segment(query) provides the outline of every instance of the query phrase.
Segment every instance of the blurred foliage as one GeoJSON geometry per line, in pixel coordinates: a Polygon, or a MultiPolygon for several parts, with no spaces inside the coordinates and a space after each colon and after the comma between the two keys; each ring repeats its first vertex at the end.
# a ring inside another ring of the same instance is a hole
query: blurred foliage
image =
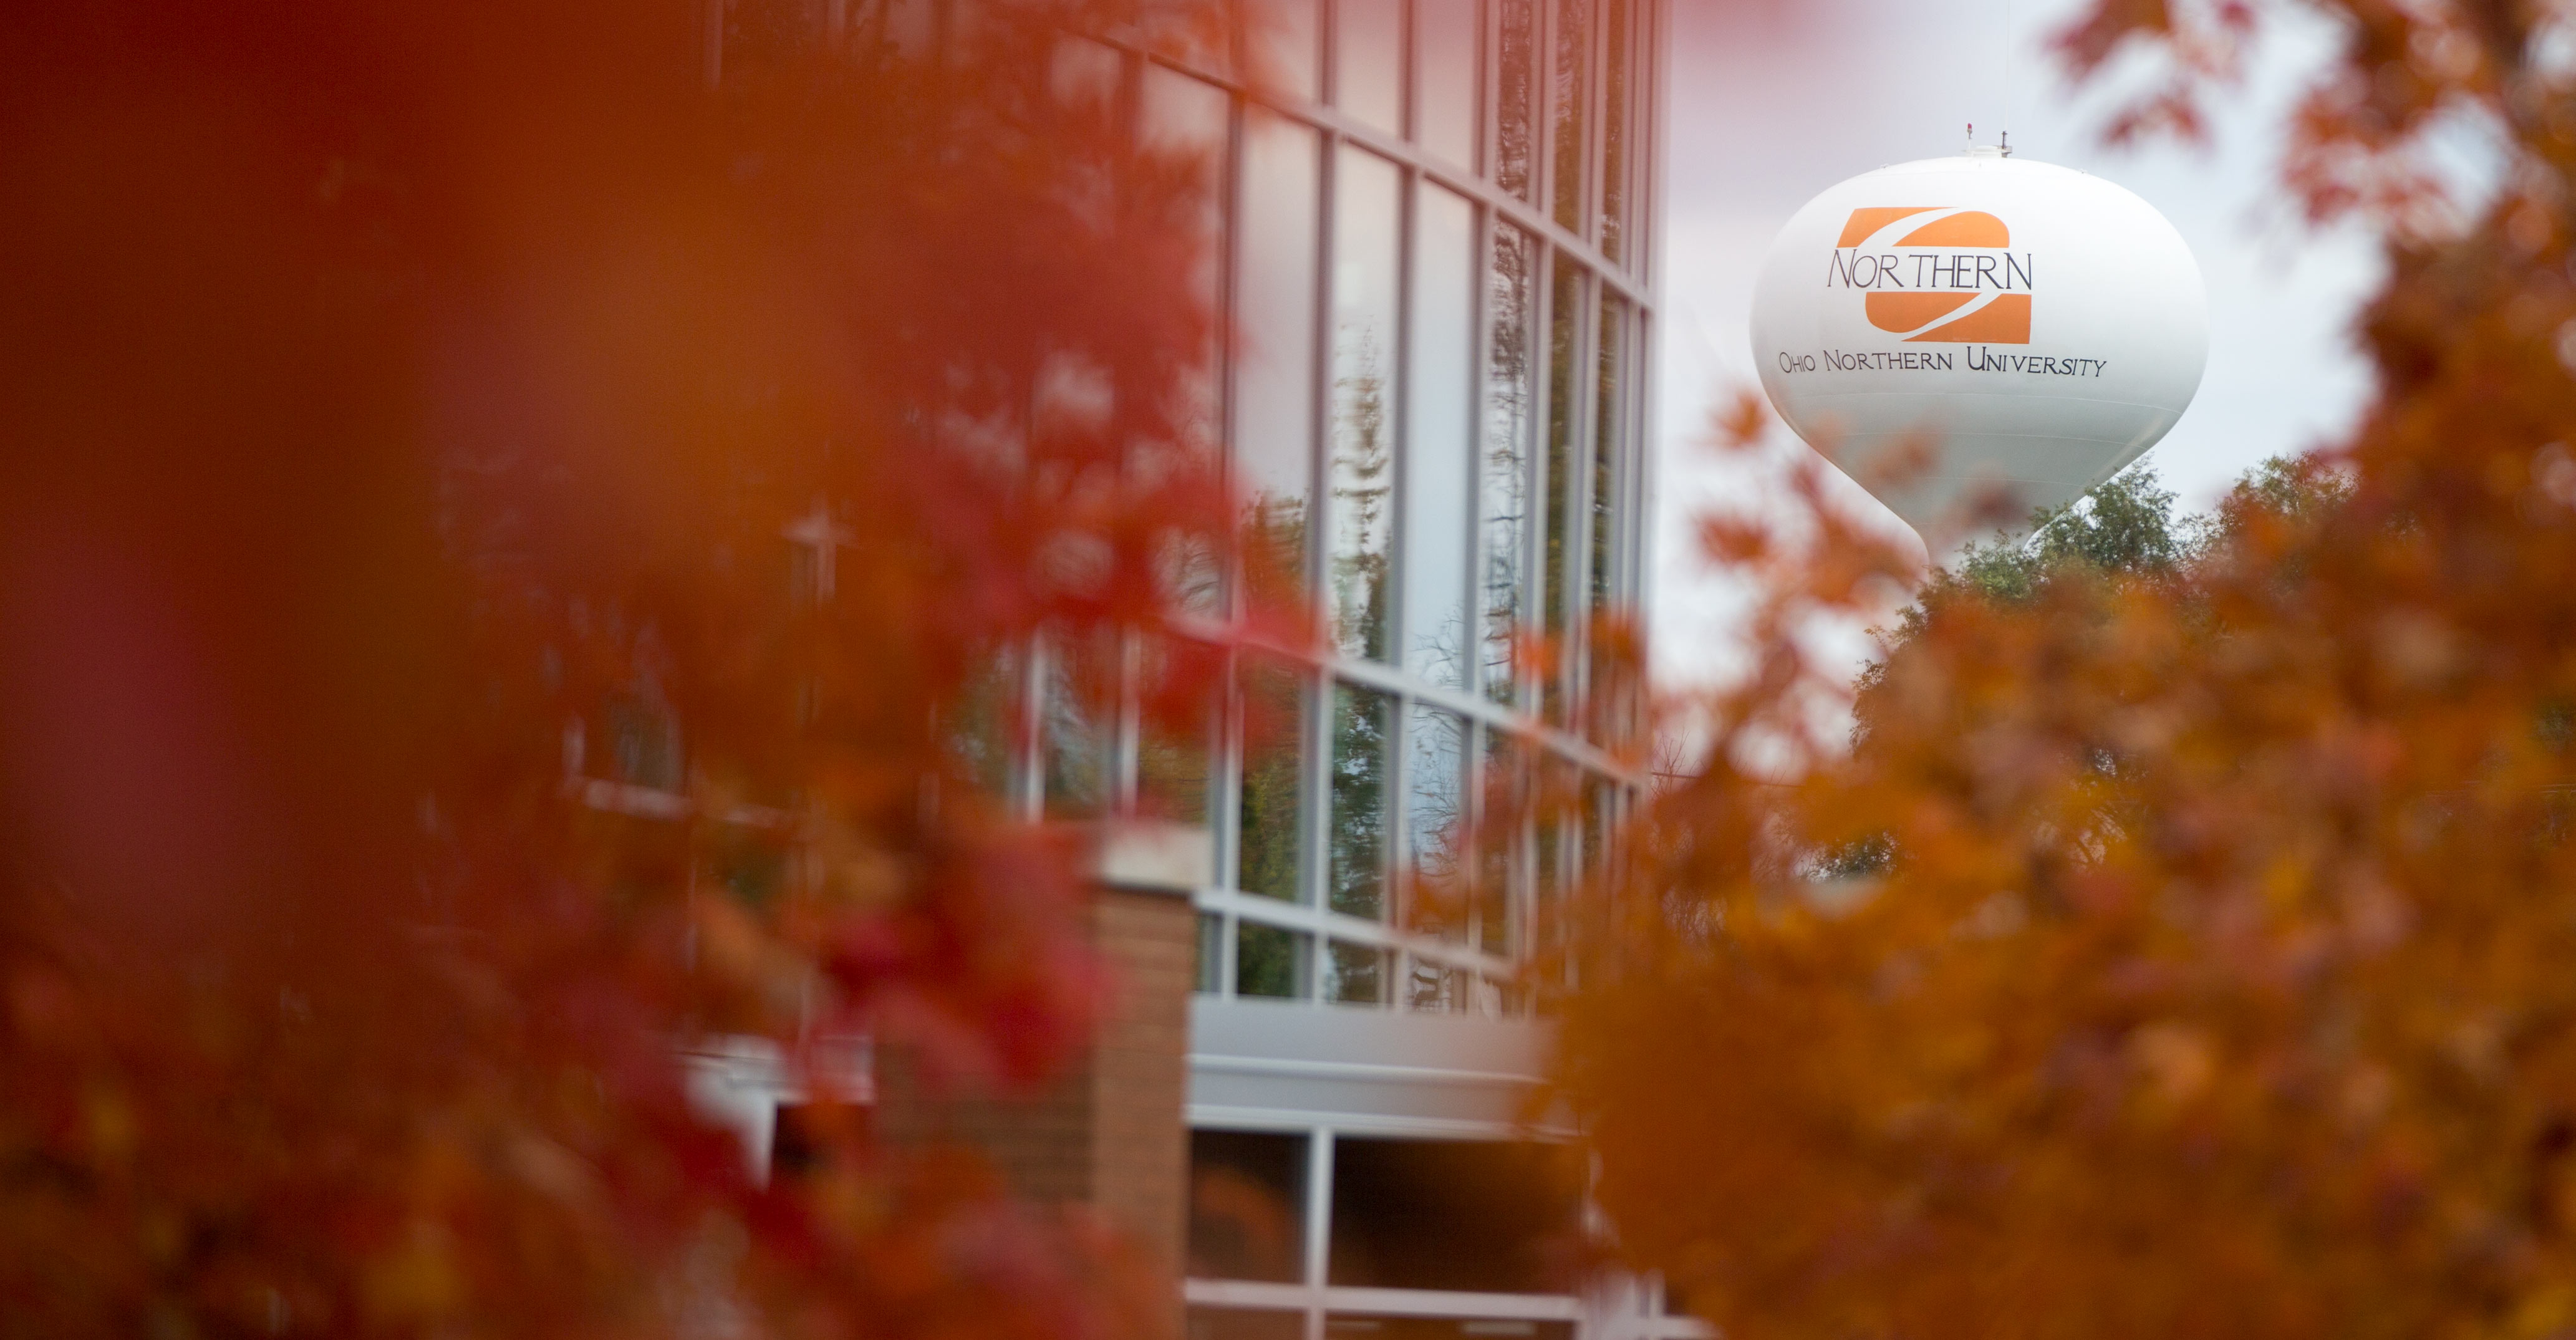
{"type": "MultiPolygon", "coordinates": [[[[2175,525],[2170,500],[2140,476],[2012,548],[1982,547],[1924,588],[1883,665],[1855,687],[1807,632],[1874,621],[1917,588],[1905,558],[1825,504],[1818,463],[1796,481],[1812,530],[1727,518],[1702,524],[1710,549],[1762,581],[1750,674],[1700,705],[1712,760],[1633,825],[1577,944],[1561,1077],[1600,1159],[1597,1192],[1626,1265],[1656,1271],[1735,1340],[1775,1337],[2554,1337],[2576,1322],[2576,894],[2570,706],[2576,703],[2576,291],[2569,274],[2576,140],[2570,16],[2555,5],[2325,4],[2342,44],[2293,118],[2286,185],[2315,217],[2377,228],[2389,269],[2359,322],[2378,392],[2348,441],[2251,475],[2203,526],[2175,525]],[[2492,177],[2446,177],[2445,142],[2465,127],[2494,149],[2492,177]]],[[[2114,133],[2200,133],[2206,100],[2286,5],[2099,4],[2064,39],[2079,74],[2114,61],[2146,90],[2114,133]]],[[[1721,437],[1751,444],[1765,428],[1753,403],[1722,416],[1721,437]]]]}
{"type": "Polygon", "coordinates": [[[720,46],[697,5],[70,2],[0,17],[0,228],[16,259],[0,307],[0,1175],[0,1336],[1150,1336],[1171,1325],[1170,1297],[1096,1226],[1015,1206],[974,1160],[877,1142],[811,1040],[867,1034],[958,1084],[1035,1083],[1086,1037],[1102,978],[1086,944],[1080,852],[995,795],[989,755],[1026,747],[1008,650],[1122,640],[1162,645],[1117,692],[1149,726],[1202,730],[1219,658],[1162,634],[1230,545],[1224,499],[1195,432],[1218,332],[1202,291],[1208,163],[1137,141],[1129,102],[1067,79],[1069,32],[1121,32],[1171,51],[1224,51],[1224,7],[1171,0],[1033,0],[931,33],[925,5],[730,0],[720,46]],[[817,1102],[800,1123],[799,1176],[762,1186],[734,1137],[691,1115],[682,1050],[771,1041],[817,1102]]]}

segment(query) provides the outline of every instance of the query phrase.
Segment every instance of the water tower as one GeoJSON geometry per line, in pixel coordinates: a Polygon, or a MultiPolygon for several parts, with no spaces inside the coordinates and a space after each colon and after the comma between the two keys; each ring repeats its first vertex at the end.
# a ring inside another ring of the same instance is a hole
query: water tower
{"type": "Polygon", "coordinates": [[[1765,392],[1790,426],[1928,538],[1948,535],[1997,508],[2016,521],[2031,508],[2067,504],[2141,455],[2172,427],[2195,394],[2207,357],[2208,311],[2200,273],[2181,235],[2135,193],[2088,174],[1978,146],[1962,156],[1888,166],[1829,187],[1794,215],[1774,242],[1761,271],[1752,318],[1753,350],[1765,392]]]}

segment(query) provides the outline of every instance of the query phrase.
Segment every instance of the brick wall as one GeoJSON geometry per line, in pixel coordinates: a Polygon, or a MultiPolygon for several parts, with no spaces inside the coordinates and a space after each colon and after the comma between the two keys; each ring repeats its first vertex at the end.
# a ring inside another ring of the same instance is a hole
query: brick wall
{"type": "Polygon", "coordinates": [[[883,1135],[897,1143],[956,1141],[985,1150],[1018,1193],[1038,1202],[1084,1204],[1095,1208],[1154,1255],[1177,1281],[1185,1229],[1187,1140],[1185,1110],[1189,1001],[1195,978],[1195,911],[1185,893],[1099,888],[1092,907],[1092,935],[1116,976],[1116,988],[1092,1048],[1043,1092],[1018,1098],[933,1101],[925,1097],[900,1054],[880,1054],[878,1122],[883,1135]]]}
{"type": "Polygon", "coordinates": [[[1094,930],[1099,945],[1118,973],[1119,986],[1087,1068],[1092,1113],[1090,1162],[1094,1205],[1135,1235],[1177,1275],[1185,1230],[1187,1158],[1186,1103],[1188,1006],[1195,979],[1195,912],[1189,898],[1174,893],[1104,889],[1094,905],[1094,930]]]}

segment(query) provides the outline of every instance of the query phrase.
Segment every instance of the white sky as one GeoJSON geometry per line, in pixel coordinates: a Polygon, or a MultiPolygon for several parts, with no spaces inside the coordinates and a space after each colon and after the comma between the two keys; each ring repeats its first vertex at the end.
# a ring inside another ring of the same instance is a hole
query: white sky
{"type": "Polygon", "coordinates": [[[2042,43],[2079,6],[2066,0],[1678,0],[1670,90],[1654,582],[1651,611],[1657,676],[1670,686],[1722,674],[1728,659],[1727,616],[1745,594],[1696,558],[1689,519],[1713,505],[1762,506],[1760,477],[1716,462],[1697,444],[1710,407],[1753,383],[1746,324],[1757,267],[1779,225],[1827,185],[1886,164],[1958,153],[1971,120],[1982,143],[2008,129],[2015,155],[2069,165],[2126,185],[2166,214],[2192,246],[2210,292],[2211,361],[2192,408],[2147,458],[2188,507],[2207,506],[2248,466],[2328,441],[2354,420],[2370,387],[2349,333],[2358,304],[2377,285],[2377,252],[2355,232],[2312,233],[2275,186],[2281,115],[2329,37],[2319,26],[2281,33],[2254,54],[2247,89],[2215,107],[2213,146],[2112,151],[2099,147],[2102,96],[2074,103],[2042,43]]]}

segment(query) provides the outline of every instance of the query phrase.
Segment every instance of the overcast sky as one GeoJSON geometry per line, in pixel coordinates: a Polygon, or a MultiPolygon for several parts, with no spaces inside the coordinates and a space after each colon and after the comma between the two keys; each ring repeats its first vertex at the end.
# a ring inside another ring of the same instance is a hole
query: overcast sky
{"type": "Polygon", "coordinates": [[[2147,458],[2189,506],[2205,506],[2248,466],[2331,439],[2355,419],[2369,385],[2350,335],[2355,309],[2377,282],[2376,252],[2354,233],[2312,233],[2282,203],[2275,181],[2282,110],[2326,44],[2321,28],[2285,33],[2255,54],[2246,90],[2220,106],[2212,147],[2110,151],[2099,146],[2102,98],[2073,103],[2041,43],[2077,7],[2062,0],[1779,0],[1763,5],[1678,0],[1669,117],[1653,619],[1657,672],[1668,684],[1706,678],[1726,664],[1726,614],[1742,597],[1691,553],[1688,518],[1718,500],[1760,506],[1761,480],[1717,465],[1696,443],[1711,403],[1753,383],[1746,322],[1757,268],[1776,231],[1803,202],[1835,182],[1887,164],[1960,153],[1968,121],[1984,143],[2008,129],[2014,154],[2079,168],[2124,185],[2164,212],[2193,248],[2209,291],[2212,325],[2209,367],[2191,409],[2147,458]]]}

